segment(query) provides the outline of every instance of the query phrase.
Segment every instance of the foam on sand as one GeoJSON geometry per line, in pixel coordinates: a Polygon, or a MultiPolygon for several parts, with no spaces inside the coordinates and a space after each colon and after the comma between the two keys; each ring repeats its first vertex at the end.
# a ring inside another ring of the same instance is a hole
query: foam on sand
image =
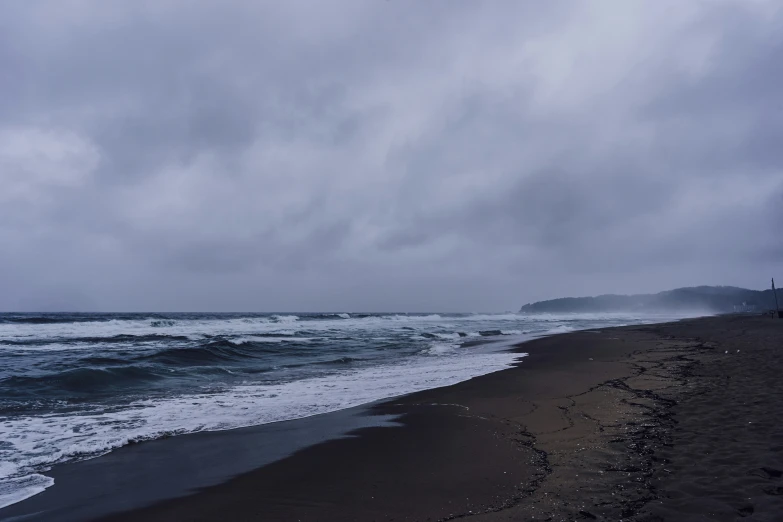
{"type": "Polygon", "coordinates": [[[38,474],[32,474],[13,479],[0,481],[0,509],[38,494],[54,484],[54,479],[38,474]]]}

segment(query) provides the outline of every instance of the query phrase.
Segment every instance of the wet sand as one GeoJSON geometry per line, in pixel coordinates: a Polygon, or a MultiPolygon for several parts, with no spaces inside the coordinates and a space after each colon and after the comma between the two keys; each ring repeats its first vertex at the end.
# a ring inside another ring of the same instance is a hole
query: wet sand
{"type": "Polygon", "coordinates": [[[374,415],[398,415],[396,426],[358,429],[348,438],[326,441],[197,493],[104,518],[108,520],[420,521],[465,518],[476,521],[535,520],[783,520],[783,357],[783,321],[769,318],[728,316],[657,325],[628,327],[572,333],[535,340],[515,348],[529,354],[516,367],[451,386],[418,393],[373,406],[374,415]]]}

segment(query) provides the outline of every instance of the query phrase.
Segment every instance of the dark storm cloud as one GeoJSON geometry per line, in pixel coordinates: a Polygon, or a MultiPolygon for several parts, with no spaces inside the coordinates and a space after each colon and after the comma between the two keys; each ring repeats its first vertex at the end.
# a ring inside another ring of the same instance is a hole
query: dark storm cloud
{"type": "Polygon", "coordinates": [[[516,308],[523,301],[579,293],[652,291],[687,284],[761,285],[783,262],[779,226],[783,204],[783,73],[777,65],[783,46],[783,14],[772,1],[675,2],[362,2],[155,2],[41,1],[0,4],[0,174],[1,308],[256,310],[495,310],[516,308]]]}

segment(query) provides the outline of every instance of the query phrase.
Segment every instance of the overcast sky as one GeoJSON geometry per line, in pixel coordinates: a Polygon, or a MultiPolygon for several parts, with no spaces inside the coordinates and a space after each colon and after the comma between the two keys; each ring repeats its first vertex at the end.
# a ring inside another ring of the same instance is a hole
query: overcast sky
{"type": "Polygon", "coordinates": [[[783,14],[778,1],[598,1],[360,0],[354,1],[0,0],[0,310],[202,311],[513,311],[526,302],[559,296],[656,291],[687,285],[724,284],[762,288],[774,274],[783,279],[783,14]]]}

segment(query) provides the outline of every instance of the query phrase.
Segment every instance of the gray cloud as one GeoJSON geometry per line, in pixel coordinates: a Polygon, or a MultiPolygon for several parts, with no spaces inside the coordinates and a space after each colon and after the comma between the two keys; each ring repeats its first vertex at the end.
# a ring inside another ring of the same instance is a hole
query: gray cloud
{"type": "Polygon", "coordinates": [[[783,215],[783,94],[783,74],[776,65],[783,47],[783,14],[771,0],[705,2],[481,2],[345,1],[316,4],[309,2],[120,2],[39,0],[0,4],[0,242],[0,309],[193,310],[421,310],[466,311],[515,309],[522,302],[562,295],[658,290],[688,284],[762,285],[783,263],[779,224],[783,215]]]}

